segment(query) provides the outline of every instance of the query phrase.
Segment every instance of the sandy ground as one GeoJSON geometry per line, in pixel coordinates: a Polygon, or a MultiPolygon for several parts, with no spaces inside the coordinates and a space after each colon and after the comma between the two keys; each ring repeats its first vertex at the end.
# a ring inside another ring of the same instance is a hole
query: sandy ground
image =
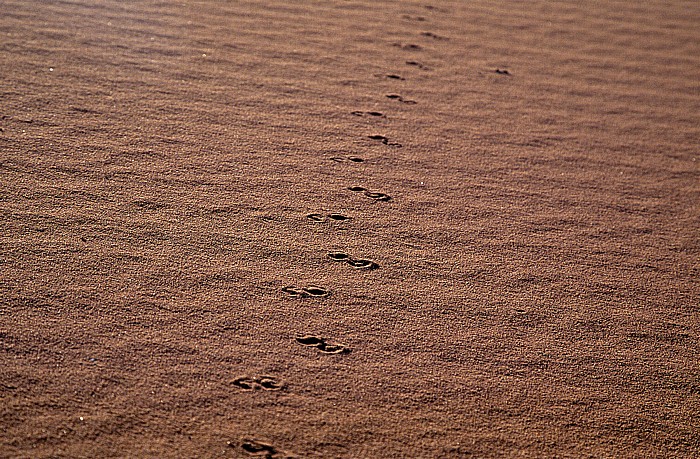
{"type": "Polygon", "coordinates": [[[0,457],[7,458],[502,458],[700,458],[700,3],[693,1],[288,1],[0,1],[0,457]]]}

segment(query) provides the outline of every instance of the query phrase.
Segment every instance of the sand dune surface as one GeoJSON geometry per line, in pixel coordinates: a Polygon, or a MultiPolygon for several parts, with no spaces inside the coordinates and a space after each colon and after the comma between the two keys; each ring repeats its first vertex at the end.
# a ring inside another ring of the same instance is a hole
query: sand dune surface
{"type": "Polygon", "coordinates": [[[0,458],[507,458],[700,458],[700,3],[693,1],[372,1],[368,0],[228,1],[1,0],[0,21],[0,458]]]}

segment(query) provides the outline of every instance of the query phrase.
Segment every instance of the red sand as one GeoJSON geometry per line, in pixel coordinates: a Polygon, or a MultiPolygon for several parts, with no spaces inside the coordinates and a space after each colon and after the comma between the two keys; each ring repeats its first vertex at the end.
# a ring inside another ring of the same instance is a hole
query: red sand
{"type": "Polygon", "coordinates": [[[0,344],[0,456],[16,458],[137,457],[457,458],[514,457],[700,458],[700,167],[700,2],[608,2],[364,1],[148,2],[3,0],[0,4],[0,177],[0,344]]]}

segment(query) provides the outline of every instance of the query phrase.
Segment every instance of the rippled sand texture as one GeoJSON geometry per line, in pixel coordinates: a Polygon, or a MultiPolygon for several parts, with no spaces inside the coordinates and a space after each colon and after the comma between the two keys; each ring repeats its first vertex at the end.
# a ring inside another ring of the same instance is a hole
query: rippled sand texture
{"type": "Polygon", "coordinates": [[[1,1],[0,9],[0,456],[15,458],[139,457],[306,458],[700,458],[700,160],[700,3],[693,1],[604,2],[370,1],[1,1]]]}

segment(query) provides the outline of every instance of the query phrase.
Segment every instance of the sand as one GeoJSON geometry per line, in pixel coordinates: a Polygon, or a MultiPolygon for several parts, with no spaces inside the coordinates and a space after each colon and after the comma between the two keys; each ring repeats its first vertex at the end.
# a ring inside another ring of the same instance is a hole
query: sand
{"type": "Polygon", "coordinates": [[[0,9],[0,458],[286,458],[700,458],[700,5],[697,1],[643,2],[559,1],[189,1],[1,0],[0,9]]]}

